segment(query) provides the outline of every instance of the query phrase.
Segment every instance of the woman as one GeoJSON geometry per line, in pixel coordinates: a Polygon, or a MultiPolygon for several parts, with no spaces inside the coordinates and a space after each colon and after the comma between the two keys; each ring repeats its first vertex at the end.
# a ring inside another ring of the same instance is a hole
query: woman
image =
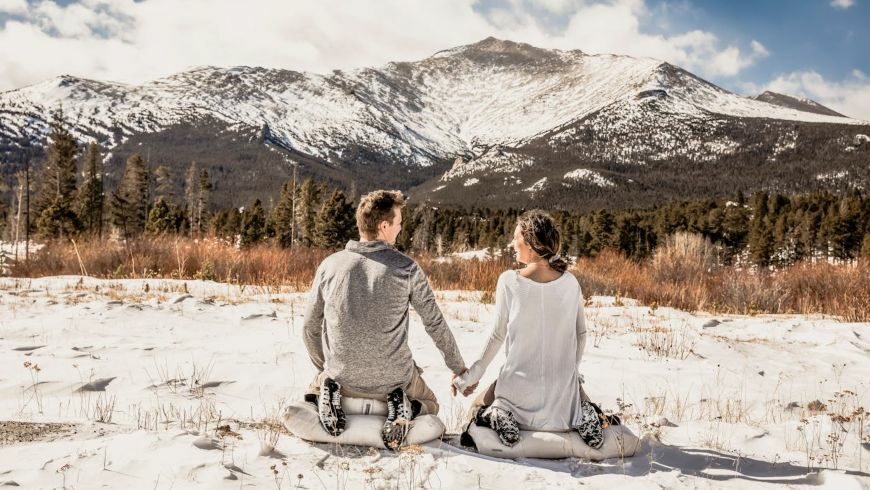
{"type": "Polygon", "coordinates": [[[514,446],[520,439],[519,429],[530,430],[557,431],[578,430],[586,443],[599,448],[603,440],[599,418],[592,405],[582,400],[578,370],[585,344],[586,335],[582,293],[577,279],[566,271],[568,263],[559,253],[561,242],[560,233],[551,217],[543,211],[533,209],[520,216],[510,245],[516,252],[518,262],[526,266],[520,270],[505,271],[499,278],[496,290],[496,319],[492,333],[480,357],[464,375],[454,378],[454,394],[457,388],[466,396],[472,392],[502,345],[506,342],[506,359],[496,381],[472,404],[472,422],[489,427],[496,431],[503,445],[514,446]]]}

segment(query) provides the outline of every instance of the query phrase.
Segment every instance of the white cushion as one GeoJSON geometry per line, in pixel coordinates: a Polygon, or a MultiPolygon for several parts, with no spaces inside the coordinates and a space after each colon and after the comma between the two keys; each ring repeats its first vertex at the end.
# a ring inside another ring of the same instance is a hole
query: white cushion
{"type": "Polygon", "coordinates": [[[585,444],[576,431],[560,432],[529,431],[521,430],[520,441],[512,448],[501,443],[496,433],[491,429],[473,424],[468,429],[468,433],[474,441],[479,453],[489,456],[509,459],[524,458],[559,459],[573,457],[594,461],[633,456],[640,446],[640,441],[629,429],[622,425],[610,426],[603,430],[604,443],[600,449],[595,449],[585,444]]]}
{"type": "MultiPolygon", "coordinates": [[[[283,423],[291,433],[304,440],[314,442],[373,447],[386,449],[381,438],[381,434],[385,420],[385,403],[374,400],[367,400],[343,398],[342,406],[346,411],[347,422],[345,430],[338,436],[329,435],[321,426],[316,407],[312,403],[300,402],[292,404],[287,408],[283,417],[283,423]],[[380,415],[372,415],[381,407],[380,415]],[[369,414],[363,414],[367,408],[369,414]]],[[[421,444],[439,438],[444,432],[445,426],[436,415],[422,415],[415,418],[406,438],[405,444],[421,444]]]]}
{"type": "Polygon", "coordinates": [[[346,415],[380,415],[385,417],[387,413],[387,405],[385,401],[371,399],[359,398],[342,397],[342,408],[346,415]]]}

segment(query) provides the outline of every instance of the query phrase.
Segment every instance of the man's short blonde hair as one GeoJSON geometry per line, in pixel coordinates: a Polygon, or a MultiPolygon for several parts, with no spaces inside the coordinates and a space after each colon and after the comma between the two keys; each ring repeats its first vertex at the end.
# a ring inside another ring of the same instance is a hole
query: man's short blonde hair
{"type": "Polygon", "coordinates": [[[364,195],[361,199],[356,211],[356,216],[357,226],[361,237],[365,236],[369,237],[373,237],[377,236],[379,224],[383,221],[387,221],[391,224],[395,217],[395,213],[394,209],[403,207],[405,203],[405,198],[400,191],[377,190],[364,195]]]}

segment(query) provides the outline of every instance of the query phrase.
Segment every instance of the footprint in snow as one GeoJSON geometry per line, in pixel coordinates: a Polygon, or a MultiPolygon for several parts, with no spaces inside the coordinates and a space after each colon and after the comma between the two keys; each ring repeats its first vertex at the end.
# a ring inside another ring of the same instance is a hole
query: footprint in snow
{"type": "Polygon", "coordinates": [[[274,319],[278,317],[276,311],[272,311],[272,312],[268,314],[262,313],[257,313],[249,315],[242,317],[242,321],[247,321],[262,318],[269,318],[274,319]]]}
{"type": "Polygon", "coordinates": [[[92,392],[105,391],[107,386],[117,377],[110,377],[108,378],[101,378],[91,382],[85,384],[80,387],[77,391],[84,392],[92,392]]]}
{"type": "Polygon", "coordinates": [[[24,346],[11,349],[14,351],[23,352],[31,352],[41,348],[45,347],[45,345],[40,345],[36,346],[24,346]]]}

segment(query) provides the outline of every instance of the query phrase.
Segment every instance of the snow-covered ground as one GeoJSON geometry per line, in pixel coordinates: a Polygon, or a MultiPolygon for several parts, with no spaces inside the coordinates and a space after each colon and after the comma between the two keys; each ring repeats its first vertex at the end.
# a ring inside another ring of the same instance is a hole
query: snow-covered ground
{"type": "MultiPolygon", "coordinates": [[[[261,423],[279,412],[281,404],[298,398],[314,373],[300,338],[305,294],[196,281],[138,280],[103,280],[69,277],[0,280],[0,484],[34,488],[297,488],[550,488],[554,487],[681,488],[749,488],[824,484],[837,489],[870,487],[870,423],[857,407],[866,407],[870,375],[870,325],[842,323],[830,318],[799,316],[724,316],[639,306],[627,298],[591,297],[586,310],[590,332],[583,367],[588,393],[606,409],[622,410],[627,425],[646,436],[643,452],[633,458],[595,463],[578,460],[496,460],[456,448],[453,441],[431,443],[401,453],[311,444],[281,433],[273,451],[268,443],[277,433],[261,423]]],[[[439,292],[439,300],[468,363],[478,354],[488,335],[494,306],[481,304],[474,292],[439,292]]],[[[454,434],[470,399],[449,396],[449,373],[416,316],[412,317],[411,338],[413,354],[442,404],[441,417],[454,434]]],[[[491,382],[504,358],[499,356],[482,382],[491,382]]]]}

